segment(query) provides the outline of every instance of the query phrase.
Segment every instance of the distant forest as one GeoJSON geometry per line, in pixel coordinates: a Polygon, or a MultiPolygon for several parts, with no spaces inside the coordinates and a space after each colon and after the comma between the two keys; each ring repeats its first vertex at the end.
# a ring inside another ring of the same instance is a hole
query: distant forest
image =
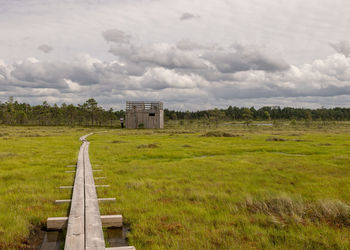
{"type": "MultiPolygon", "coordinates": [[[[50,105],[45,101],[42,105],[32,105],[15,101],[12,96],[8,101],[4,103],[0,102],[0,124],[13,125],[67,125],[72,126],[76,125],[87,126],[115,126],[119,124],[119,118],[125,116],[125,110],[114,111],[113,108],[106,110],[99,106],[96,100],[92,98],[87,100],[85,103],[76,105],[63,103],[62,105],[50,105]]],[[[313,120],[322,121],[341,121],[350,120],[350,108],[325,108],[315,109],[295,108],[287,107],[283,108],[277,107],[263,107],[259,109],[242,107],[241,108],[229,106],[227,109],[218,109],[198,111],[173,111],[166,109],[164,111],[165,120],[205,120],[218,122],[222,120],[229,121],[280,120],[305,120],[309,121],[313,120]]]]}

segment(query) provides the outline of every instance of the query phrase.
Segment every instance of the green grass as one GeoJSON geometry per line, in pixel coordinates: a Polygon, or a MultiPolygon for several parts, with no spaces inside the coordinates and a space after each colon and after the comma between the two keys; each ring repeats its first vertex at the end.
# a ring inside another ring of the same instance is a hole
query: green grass
{"type": "MultiPolygon", "coordinates": [[[[101,214],[123,214],[125,224],[130,225],[129,243],[140,249],[348,249],[350,245],[350,152],[350,123],[329,124],[313,123],[309,128],[300,123],[292,127],[285,121],[273,127],[239,126],[232,124],[222,124],[219,129],[209,129],[197,124],[184,123],[183,128],[172,122],[167,130],[110,130],[89,137],[90,145],[90,156],[93,166],[99,165],[103,172],[95,172],[94,176],[107,176],[107,180],[97,180],[95,184],[111,184],[110,188],[98,189],[98,197],[117,197],[117,203],[100,203],[101,214]]],[[[0,141],[0,246],[17,248],[22,245],[32,228],[44,225],[47,217],[66,216],[68,206],[54,205],[53,200],[69,198],[70,191],[57,190],[58,185],[71,185],[74,177],[63,172],[66,165],[75,164],[80,143],[77,139],[91,129],[2,127],[0,141]],[[29,134],[37,137],[23,137],[29,134]]]]}
{"type": "Polygon", "coordinates": [[[28,246],[27,238],[32,231],[36,228],[45,226],[47,217],[62,216],[67,216],[68,206],[64,205],[54,205],[54,200],[64,198],[70,197],[70,191],[64,191],[57,189],[61,185],[71,185],[74,175],[63,172],[68,169],[64,166],[76,163],[80,143],[78,140],[81,134],[87,133],[87,129],[71,129],[59,127],[49,127],[45,128],[35,127],[1,127],[0,148],[0,249],[22,249],[28,246]]]}

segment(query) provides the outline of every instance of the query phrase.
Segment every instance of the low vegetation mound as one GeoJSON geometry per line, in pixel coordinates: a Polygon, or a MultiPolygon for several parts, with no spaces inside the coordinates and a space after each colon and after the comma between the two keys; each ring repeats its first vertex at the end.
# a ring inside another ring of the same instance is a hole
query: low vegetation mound
{"type": "Polygon", "coordinates": [[[155,143],[151,144],[142,144],[137,146],[138,149],[145,148],[158,148],[158,145],[155,143]]]}
{"type": "Polygon", "coordinates": [[[210,131],[206,133],[202,136],[209,137],[237,137],[241,136],[241,135],[229,133],[230,132],[216,131],[210,131]]]}
{"type": "Polygon", "coordinates": [[[249,198],[243,203],[239,205],[249,212],[255,214],[262,213],[268,215],[278,224],[286,224],[289,222],[300,223],[305,224],[309,222],[318,223],[322,222],[337,227],[350,227],[350,206],[339,200],[321,200],[314,202],[299,200],[295,200],[287,196],[282,196],[261,200],[249,198]]]}
{"type": "Polygon", "coordinates": [[[265,140],[267,141],[287,141],[287,139],[276,137],[270,137],[265,140]]]}
{"type": "Polygon", "coordinates": [[[112,143],[126,143],[126,141],[117,140],[113,140],[115,141],[112,141],[112,143]]]}

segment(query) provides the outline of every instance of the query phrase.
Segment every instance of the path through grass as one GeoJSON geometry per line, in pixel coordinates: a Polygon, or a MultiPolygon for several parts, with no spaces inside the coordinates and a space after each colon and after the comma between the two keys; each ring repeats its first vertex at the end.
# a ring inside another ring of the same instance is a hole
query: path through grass
{"type": "MultiPolygon", "coordinates": [[[[111,184],[110,188],[98,189],[99,197],[117,197],[117,203],[100,203],[101,214],[123,214],[125,222],[131,227],[130,244],[140,249],[348,249],[350,242],[350,171],[349,164],[350,128],[348,122],[336,125],[326,126],[315,125],[308,128],[301,126],[255,127],[223,126],[216,131],[186,126],[186,130],[175,127],[164,130],[112,130],[89,137],[90,144],[90,158],[95,168],[102,168],[104,172],[95,172],[95,176],[108,176],[106,180],[97,180],[96,184],[111,184]]],[[[78,138],[92,130],[79,128],[1,127],[0,138],[0,249],[20,249],[28,246],[27,239],[31,230],[45,226],[47,217],[66,216],[68,212],[68,205],[54,205],[53,200],[70,198],[70,190],[59,190],[57,186],[73,184],[73,175],[65,173],[66,165],[75,164],[80,144],[78,138]]]]}

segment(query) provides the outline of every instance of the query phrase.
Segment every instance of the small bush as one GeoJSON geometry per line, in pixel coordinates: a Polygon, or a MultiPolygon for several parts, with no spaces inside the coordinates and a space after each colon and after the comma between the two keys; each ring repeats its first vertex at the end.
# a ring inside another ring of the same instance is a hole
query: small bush
{"type": "Polygon", "coordinates": [[[229,132],[217,131],[212,131],[208,132],[202,136],[209,137],[236,137],[240,136],[240,135],[228,133],[229,132]]]}
{"type": "Polygon", "coordinates": [[[280,138],[276,137],[270,137],[265,140],[267,141],[287,141],[287,139],[280,138]]]}
{"type": "Polygon", "coordinates": [[[155,143],[151,144],[142,144],[136,147],[139,149],[142,148],[158,148],[158,145],[155,143]]]}
{"type": "Polygon", "coordinates": [[[126,143],[126,141],[117,140],[113,140],[115,141],[112,141],[112,143],[126,143]]]}

